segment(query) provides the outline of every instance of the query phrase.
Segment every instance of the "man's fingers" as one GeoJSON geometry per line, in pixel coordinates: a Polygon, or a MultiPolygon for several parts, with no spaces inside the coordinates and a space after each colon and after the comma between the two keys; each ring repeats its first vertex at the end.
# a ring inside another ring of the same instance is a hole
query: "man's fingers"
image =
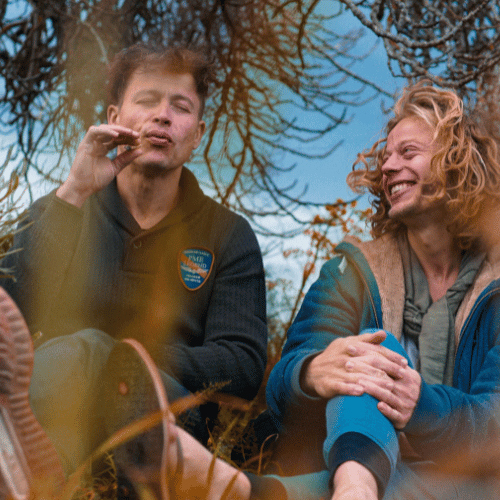
{"type": "Polygon", "coordinates": [[[115,176],[124,168],[143,153],[138,147],[137,149],[133,149],[127,150],[117,155],[112,161],[113,168],[115,173],[115,176]]]}
{"type": "Polygon", "coordinates": [[[419,389],[419,384],[414,382],[409,376],[402,380],[394,381],[392,389],[376,383],[372,379],[361,378],[358,382],[364,389],[366,393],[371,395],[379,401],[378,406],[379,410],[388,418],[392,421],[396,428],[401,429],[407,424],[413,413],[418,399],[419,389]]]}
{"type": "Polygon", "coordinates": [[[376,380],[365,377],[360,377],[357,383],[363,387],[364,391],[380,401],[387,403],[390,407],[396,408],[400,402],[398,397],[392,392],[395,385],[394,381],[390,379],[386,380],[376,380]]]}
{"type": "Polygon", "coordinates": [[[374,332],[361,334],[358,337],[361,341],[372,344],[380,344],[386,339],[387,335],[387,333],[383,330],[379,330],[374,332]]]}
{"type": "Polygon", "coordinates": [[[370,358],[371,360],[370,364],[376,368],[382,371],[391,377],[395,379],[401,379],[404,375],[404,370],[407,365],[403,364],[399,358],[389,359],[384,356],[381,356],[377,354],[374,358],[370,358]]]}
{"type": "Polygon", "coordinates": [[[386,377],[396,379],[401,379],[404,375],[404,367],[397,362],[391,361],[377,353],[371,353],[367,355],[354,357],[350,358],[345,364],[346,371],[353,372],[363,373],[373,377],[386,377]]]}
{"type": "Polygon", "coordinates": [[[394,351],[383,346],[378,343],[379,340],[383,341],[386,335],[384,331],[380,331],[373,334],[363,334],[358,337],[361,342],[357,342],[355,338],[350,338],[346,350],[350,356],[360,356],[372,354],[376,354],[401,367],[405,368],[408,364],[407,359],[403,356],[394,351]],[[372,342],[369,340],[375,338],[379,333],[384,334],[377,337],[377,342],[372,342]]]}
{"type": "Polygon", "coordinates": [[[402,414],[397,410],[388,405],[384,402],[379,402],[377,405],[378,410],[385,416],[390,420],[396,429],[403,429],[405,421],[402,414]]]}
{"type": "Polygon", "coordinates": [[[365,392],[363,386],[357,383],[336,382],[334,386],[332,386],[330,394],[328,398],[331,398],[340,395],[345,395],[360,396],[365,392]]]}
{"type": "Polygon", "coordinates": [[[127,135],[120,134],[115,140],[116,145],[117,144],[130,145],[136,147],[140,145],[139,137],[127,135]]]}
{"type": "Polygon", "coordinates": [[[329,399],[341,395],[349,395],[358,396],[364,394],[364,389],[362,385],[358,383],[358,376],[350,376],[349,378],[342,380],[336,377],[326,378],[319,383],[316,388],[317,395],[325,399],[329,399]]]}
{"type": "Polygon", "coordinates": [[[95,126],[96,125],[91,126],[88,130],[87,135],[94,136],[103,136],[116,137],[120,135],[124,137],[130,137],[139,138],[140,134],[136,131],[127,127],[116,125],[103,124],[95,126]]]}
{"type": "Polygon", "coordinates": [[[113,129],[105,128],[102,126],[91,126],[88,130],[86,135],[84,139],[92,142],[96,141],[102,143],[109,142],[113,140],[119,136],[119,132],[113,129]]]}
{"type": "Polygon", "coordinates": [[[384,341],[386,337],[386,332],[382,330],[373,333],[369,333],[361,334],[357,336],[353,336],[348,339],[348,343],[346,348],[348,354],[353,355],[358,355],[364,351],[362,343],[377,345],[384,341]]]}
{"type": "Polygon", "coordinates": [[[91,143],[98,144],[105,146],[110,150],[114,149],[117,146],[123,144],[138,145],[139,143],[140,134],[133,130],[125,127],[105,125],[100,125],[98,126],[92,126],[89,128],[85,139],[91,143]]]}
{"type": "Polygon", "coordinates": [[[368,362],[364,362],[364,358],[355,358],[357,359],[348,360],[345,365],[346,372],[355,373],[364,376],[370,377],[371,379],[379,381],[383,379],[387,382],[392,381],[393,378],[399,378],[401,368],[396,366],[393,370],[389,370],[386,368],[378,366],[379,364],[378,360],[372,364],[369,359],[368,362]],[[396,377],[389,372],[397,373],[398,377],[396,377]]]}

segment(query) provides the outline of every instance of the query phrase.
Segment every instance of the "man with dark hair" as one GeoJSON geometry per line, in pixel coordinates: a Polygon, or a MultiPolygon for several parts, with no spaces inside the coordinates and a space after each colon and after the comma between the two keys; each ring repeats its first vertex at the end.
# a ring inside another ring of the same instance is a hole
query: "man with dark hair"
{"type": "Polygon", "coordinates": [[[193,77],[195,89],[200,101],[199,118],[202,119],[210,85],[214,79],[213,68],[202,53],[193,51],[182,47],[177,48],[173,47],[162,50],[156,49],[140,44],[136,44],[117,54],[109,68],[108,77],[108,105],[117,105],[121,103],[126,87],[133,73],[139,69],[146,71],[167,67],[174,73],[188,73],[193,77]]]}
{"type": "MultiPolygon", "coordinates": [[[[186,49],[151,50],[139,44],[120,53],[110,69],[108,123],[90,127],[78,148],[67,179],[58,189],[34,203],[15,239],[15,251],[2,264],[12,270],[15,280],[3,280],[3,286],[19,306],[33,335],[38,333],[30,398],[35,415],[58,451],[66,473],[72,472],[111,431],[143,414],[148,403],[140,371],[135,373],[136,355],[122,339],[133,338],[144,344],[162,371],[170,400],[211,387],[222,392],[247,399],[254,398],[261,383],[266,363],[267,337],[264,272],[258,243],[249,223],[203,194],[193,174],[183,166],[199,145],[206,127],[202,115],[211,77],[211,69],[199,54],[186,49]],[[114,159],[107,155],[117,149],[114,159]]],[[[186,427],[201,440],[206,439],[205,419],[214,417],[213,408],[204,408],[208,413],[190,413],[186,427]]],[[[136,442],[137,456],[142,445],[136,442]]]]}

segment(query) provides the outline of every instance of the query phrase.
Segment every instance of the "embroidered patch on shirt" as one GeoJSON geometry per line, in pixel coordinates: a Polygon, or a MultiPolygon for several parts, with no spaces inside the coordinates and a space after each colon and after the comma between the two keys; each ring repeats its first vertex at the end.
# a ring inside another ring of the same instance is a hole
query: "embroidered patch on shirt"
{"type": "Polygon", "coordinates": [[[178,268],[180,277],[183,284],[188,290],[193,291],[198,289],[205,283],[211,272],[214,260],[214,254],[210,250],[202,248],[189,248],[180,251],[178,259],[178,268]]]}

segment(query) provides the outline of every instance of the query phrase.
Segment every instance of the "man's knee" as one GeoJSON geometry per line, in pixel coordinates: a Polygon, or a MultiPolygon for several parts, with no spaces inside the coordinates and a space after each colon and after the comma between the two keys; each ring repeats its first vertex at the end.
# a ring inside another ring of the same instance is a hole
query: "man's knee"
{"type": "MultiPolygon", "coordinates": [[[[386,330],[384,330],[386,334],[386,338],[381,345],[403,356],[410,362],[411,362],[408,354],[403,347],[396,337],[391,333],[386,330]]],[[[368,328],[361,331],[360,334],[371,333],[379,331],[384,329],[368,328]]]]}

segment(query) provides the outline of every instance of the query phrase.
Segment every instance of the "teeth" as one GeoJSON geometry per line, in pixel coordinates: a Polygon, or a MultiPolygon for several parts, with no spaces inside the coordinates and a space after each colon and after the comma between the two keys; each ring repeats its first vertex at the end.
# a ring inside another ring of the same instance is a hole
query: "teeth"
{"type": "Polygon", "coordinates": [[[390,191],[391,195],[396,194],[396,193],[409,187],[412,184],[405,182],[394,185],[394,186],[391,187],[390,191]]]}

